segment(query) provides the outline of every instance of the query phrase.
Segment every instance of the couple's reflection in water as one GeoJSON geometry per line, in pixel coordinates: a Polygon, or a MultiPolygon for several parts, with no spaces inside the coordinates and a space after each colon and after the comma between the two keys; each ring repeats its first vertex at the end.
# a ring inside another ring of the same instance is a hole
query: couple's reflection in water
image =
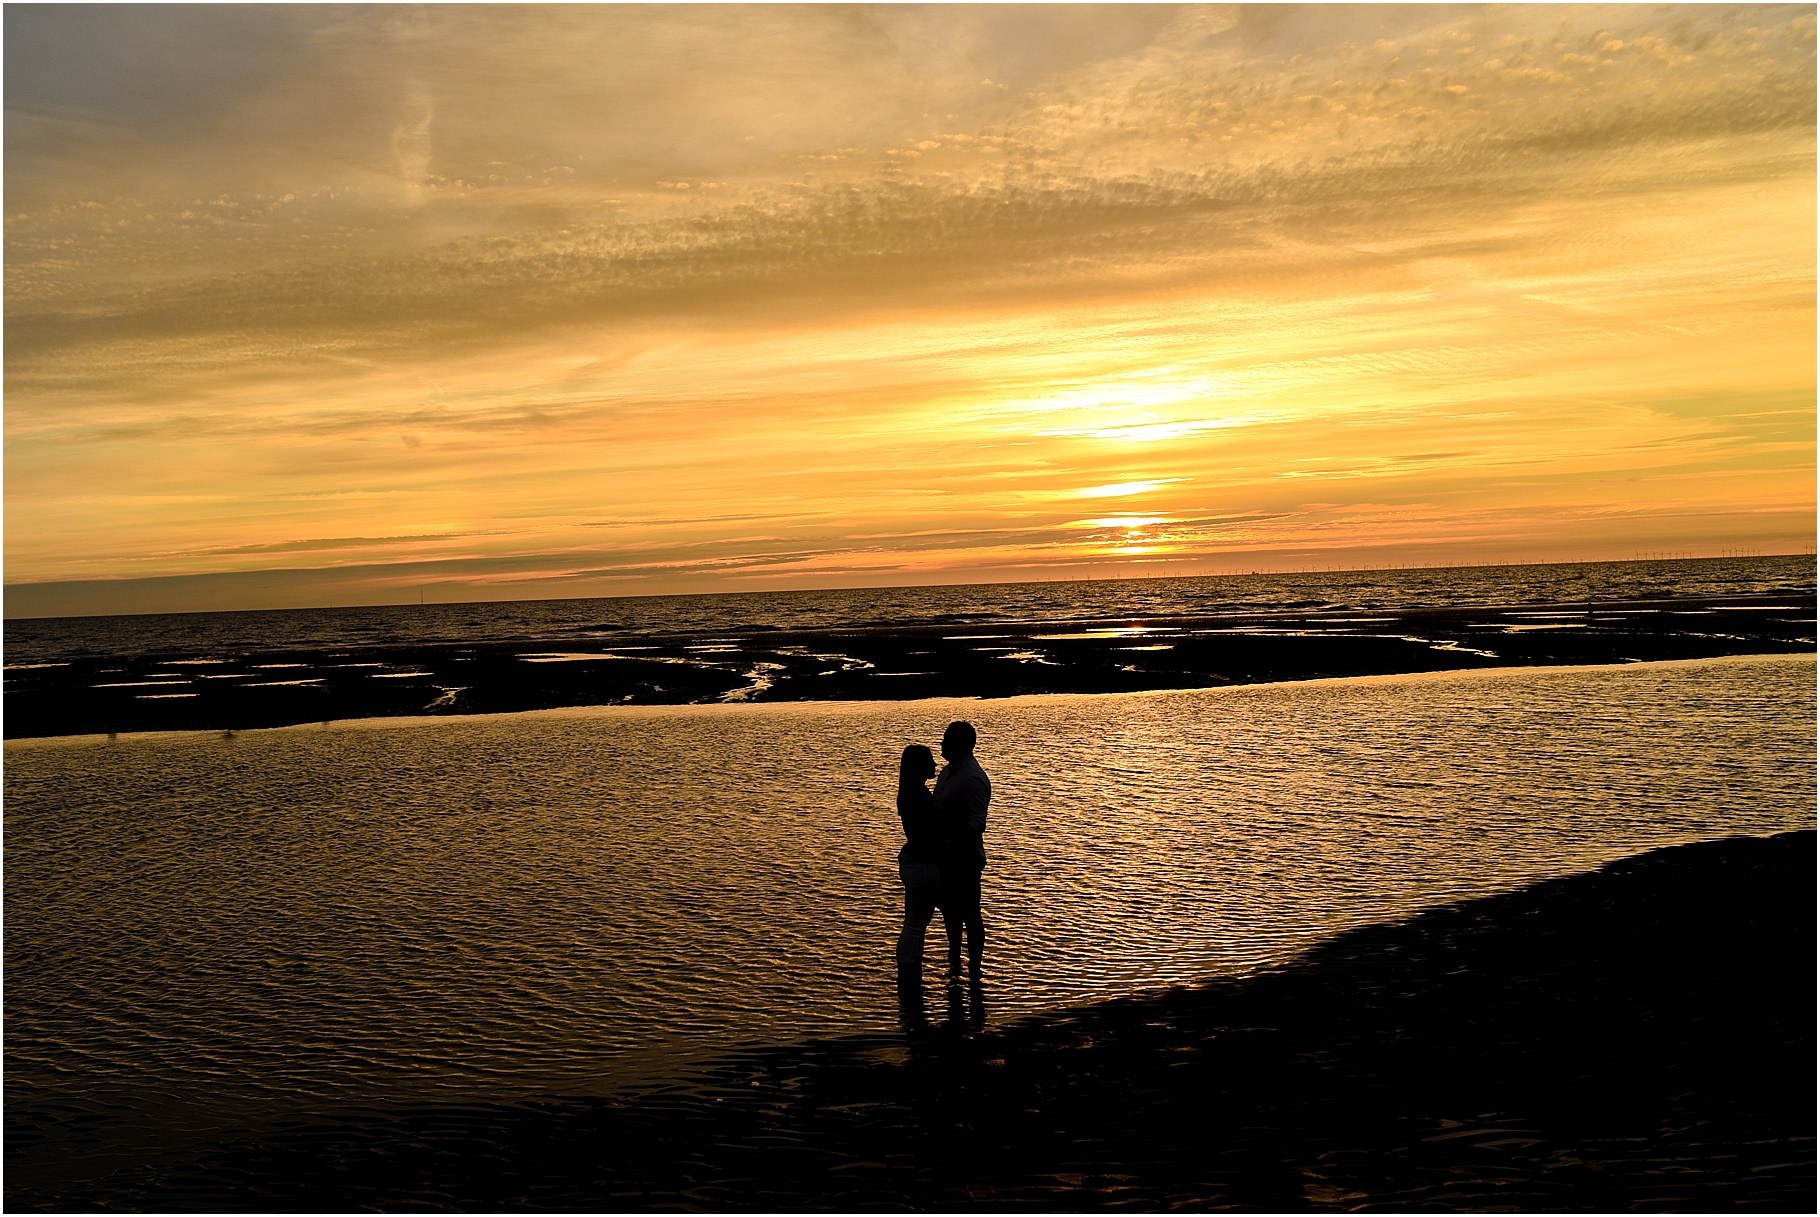
{"type": "Polygon", "coordinates": [[[926,985],[920,975],[909,975],[901,968],[898,973],[897,990],[900,1025],[906,1034],[918,1036],[932,1032],[967,1033],[983,1030],[987,1019],[987,1003],[983,979],[979,971],[972,971],[964,978],[958,974],[949,976],[945,985],[926,985]],[[930,1017],[932,1005],[940,1012],[939,1021],[930,1017]]]}
{"type": "Polygon", "coordinates": [[[896,804],[906,839],[897,859],[904,892],[904,917],[896,948],[900,1016],[906,1031],[929,1030],[923,976],[926,931],[936,912],[941,912],[948,949],[947,1026],[954,1030],[977,1030],[985,1024],[985,1003],[983,977],[985,933],[981,901],[981,876],[987,864],[983,844],[992,785],[975,756],[977,733],[968,722],[950,722],[940,744],[946,763],[938,775],[930,748],[913,744],[902,750],[896,804]],[[967,967],[962,979],[963,949],[967,967]],[[933,792],[926,784],[935,778],[933,792]]]}

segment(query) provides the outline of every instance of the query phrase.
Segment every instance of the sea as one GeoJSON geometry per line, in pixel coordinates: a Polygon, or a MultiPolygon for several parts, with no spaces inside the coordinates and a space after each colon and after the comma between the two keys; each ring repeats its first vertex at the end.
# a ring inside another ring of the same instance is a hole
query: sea
{"type": "MultiPolygon", "coordinates": [[[[686,1078],[709,1062],[763,1046],[837,1037],[888,1053],[904,1041],[892,951],[901,909],[893,793],[897,756],[907,742],[935,743],[951,718],[973,721],[993,787],[984,896],[989,941],[981,986],[946,1004],[939,929],[929,935],[929,1017],[962,1033],[1132,993],[1277,967],[1336,932],[1594,867],[1662,845],[1815,826],[1815,658],[1783,655],[1586,667],[1477,670],[1144,693],[953,700],[604,707],[454,718],[369,720],[239,732],[171,732],[8,741],[5,747],[5,1125],[9,1177],[54,1189],[307,1118],[412,1105],[595,1095],[686,1078]]],[[[7,663],[21,647],[223,647],[283,629],[288,645],[409,630],[417,637],[518,637],[689,619],[711,629],[769,624],[1096,617],[1268,606],[1550,602],[1813,590],[1813,558],[1733,562],[1346,573],[1286,577],[837,593],[311,612],[7,623],[7,663]]]]}
{"type": "Polygon", "coordinates": [[[1300,610],[1357,611],[1551,604],[1815,592],[1815,556],[1811,555],[1345,571],[830,590],[50,618],[7,619],[4,624],[5,664],[12,667],[100,656],[196,655],[383,645],[536,641],[553,643],[651,633],[705,635],[759,631],[918,627],[949,624],[1062,623],[1085,620],[1187,617],[1300,610]]]}

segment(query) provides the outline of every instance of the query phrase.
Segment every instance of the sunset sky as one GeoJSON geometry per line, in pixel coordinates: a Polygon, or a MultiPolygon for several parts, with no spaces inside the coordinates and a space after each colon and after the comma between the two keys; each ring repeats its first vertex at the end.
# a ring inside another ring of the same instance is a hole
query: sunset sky
{"type": "Polygon", "coordinates": [[[1810,549],[1815,539],[1815,23],[1813,6],[612,6],[6,6],[5,19],[5,581],[9,616],[908,584],[1810,549]]]}

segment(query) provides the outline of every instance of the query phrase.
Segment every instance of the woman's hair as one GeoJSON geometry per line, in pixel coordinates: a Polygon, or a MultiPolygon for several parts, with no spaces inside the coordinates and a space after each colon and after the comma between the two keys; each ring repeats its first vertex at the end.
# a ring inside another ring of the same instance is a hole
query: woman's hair
{"type": "Polygon", "coordinates": [[[919,783],[936,770],[932,752],[927,746],[912,743],[904,748],[900,759],[899,784],[919,783]]]}

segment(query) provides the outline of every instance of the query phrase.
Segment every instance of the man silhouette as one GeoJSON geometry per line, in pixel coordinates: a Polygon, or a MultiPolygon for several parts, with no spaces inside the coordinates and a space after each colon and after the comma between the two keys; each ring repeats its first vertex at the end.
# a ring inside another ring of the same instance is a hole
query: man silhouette
{"type": "Polygon", "coordinates": [[[977,974],[981,967],[985,935],[981,910],[980,876],[985,866],[983,843],[992,784],[973,755],[977,742],[977,731],[966,721],[950,722],[941,741],[941,754],[947,762],[936,780],[933,795],[942,818],[945,844],[940,866],[944,923],[949,941],[950,969],[959,968],[963,925],[971,968],[977,974]]]}

